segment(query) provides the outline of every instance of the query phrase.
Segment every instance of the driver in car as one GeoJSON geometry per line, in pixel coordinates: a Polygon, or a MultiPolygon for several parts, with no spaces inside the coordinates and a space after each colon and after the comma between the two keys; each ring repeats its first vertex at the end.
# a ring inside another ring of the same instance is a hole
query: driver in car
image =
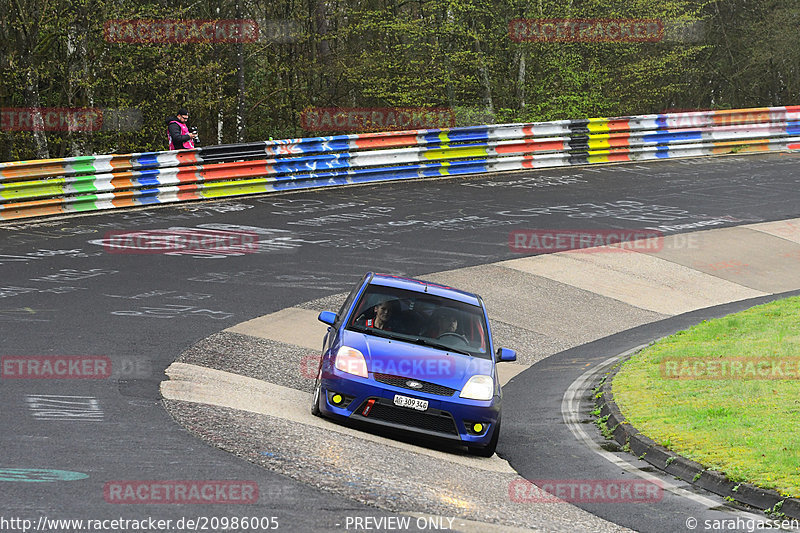
{"type": "Polygon", "coordinates": [[[386,300],[374,306],[373,311],[374,316],[371,318],[365,318],[363,325],[369,328],[375,328],[390,331],[394,331],[396,324],[394,323],[398,310],[397,300],[386,300]]]}

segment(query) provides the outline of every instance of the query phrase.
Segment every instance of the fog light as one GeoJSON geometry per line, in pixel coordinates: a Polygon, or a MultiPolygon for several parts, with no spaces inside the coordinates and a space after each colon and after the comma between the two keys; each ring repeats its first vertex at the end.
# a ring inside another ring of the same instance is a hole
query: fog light
{"type": "Polygon", "coordinates": [[[475,423],[473,426],[473,431],[478,434],[483,432],[483,425],[480,423],[475,423]]]}
{"type": "Polygon", "coordinates": [[[336,404],[337,405],[341,403],[343,399],[341,395],[339,394],[334,394],[332,397],[332,403],[336,404]]]}

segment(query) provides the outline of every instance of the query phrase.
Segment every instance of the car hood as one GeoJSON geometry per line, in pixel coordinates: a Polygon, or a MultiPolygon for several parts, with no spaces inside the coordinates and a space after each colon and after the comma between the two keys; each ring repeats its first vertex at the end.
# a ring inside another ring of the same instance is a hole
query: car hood
{"type": "Polygon", "coordinates": [[[345,330],[342,338],[343,344],[359,350],[365,357],[369,372],[399,376],[429,382],[459,390],[461,390],[468,379],[474,375],[480,374],[494,376],[493,364],[491,360],[406,342],[345,330]]]}

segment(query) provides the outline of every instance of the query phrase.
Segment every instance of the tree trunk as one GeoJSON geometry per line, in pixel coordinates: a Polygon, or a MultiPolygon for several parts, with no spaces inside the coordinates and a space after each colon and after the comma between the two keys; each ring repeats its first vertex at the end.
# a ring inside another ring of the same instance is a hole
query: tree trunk
{"type": "Polygon", "coordinates": [[[525,50],[518,50],[518,59],[519,63],[517,81],[517,87],[518,105],[520,110],[524,111],[526,107],[526,55],[525,50]]]}
{"type": "MultiPolygon", "coordinates": [[[[243,142],[245,135],[246,93],[244,67],[245,69],[244,58],[244,44],[240,41],[237,45],[237,68],[238,90],[237,115],[237,142],[243,142]]],[[[236,9],[237,19],[242,20],[241,0],[237,0],[236,9]]]]}
{"type": "Polygon", "coordinates": [[[32,110],[33,118],[33,124],[32,128],[33,132],[35,154],[37,159],[49,159],[49,149],[46,134],[44,131],[44,123],[41,111],[41,105],[38,84],[39,83],[38,76],[32,68],[28,70],[27,77],[28,86],[26,91],[27,95],[27,106],[32,110]]]}

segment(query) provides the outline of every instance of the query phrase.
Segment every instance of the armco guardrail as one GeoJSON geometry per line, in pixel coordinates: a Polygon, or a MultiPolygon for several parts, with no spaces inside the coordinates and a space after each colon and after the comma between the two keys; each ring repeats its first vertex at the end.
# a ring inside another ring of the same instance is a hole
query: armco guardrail
{"type": "Polygon", "coordinates": [[[204,147],[192,150],[0,163],[0,219],[11,219],[328,186],[403,179],[589,164],[762,151],[800,150],[800,106],[764,108],[570,120],[525,124],[511,124],[306,138],[204,147]]]}

